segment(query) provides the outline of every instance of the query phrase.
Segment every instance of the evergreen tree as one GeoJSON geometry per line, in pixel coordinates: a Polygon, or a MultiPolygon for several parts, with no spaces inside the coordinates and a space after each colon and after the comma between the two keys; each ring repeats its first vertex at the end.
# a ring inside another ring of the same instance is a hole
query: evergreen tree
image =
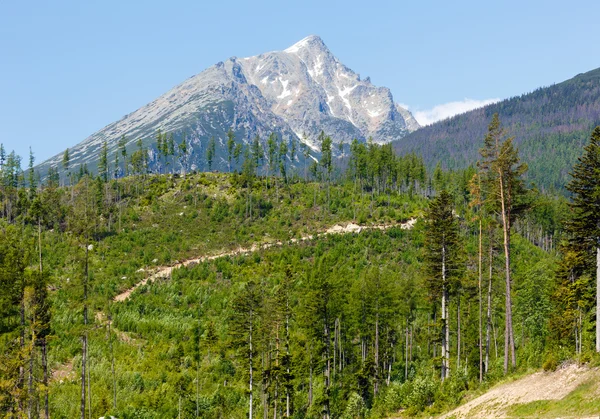
{"type": "Polygon", "coordinates": [[[235,142],[235,137],[233,132],[230,128],[227,134],[228,139],[227,141],[228,163],[228,167],[230,174],[232,171],[232,161],[234,153],[236,143],[235,142]]]}
{"type": "Polygon", "coordinates": [[[572,178],[566,188],[572,193],[572,200],[571,207],[573,211],[573,216],[567,226],[568,230],[571,235],[571,246],[590,257],[586,258],[591,261],[593,253],[596,253],[596,351],[600,353],[600,126],[595,128],[591,135],[589,144],[584,147],[584,155],[579,158],[571,173],[572,178]]]}
{"type": "MultiPolygon", "coordinates": [[[[161,129],[159,128],[156,135],[157,141],[157,151],[159,164],[160,164],[164,166],[163,160],[163,156],[164,157],[166,158],[166,154],[167,150],[165,148],[166,143],[163,139],[163,135],[161,129]]],[[[159,174],[161,170],[164,171],[164,168],[161,168],[159,171],[159,174]]]]}
{"type": "Polygon", "coordinates": [[[328,135],[327,137],[322,130],[319,136],[319,141],[321,148],[321,158],[319,164],[323,169],[325,173],[325,177],[327,185],[327,197],[328,207],[329,209],[330,197],[330,191],[331,173],[333,169],[332,146],[332,140],[328,135]]]}
{"type": "Polygon", "coordinates": [[[287,172],[286,168],[287,162],[286,162],[288,150],[288,145],[285,141],[281,141],[279,147],[278,153],[279,167],[280,176],[283,178],[284,182],[287,182],[287,172]]]}
{"type": "Polygon", "coordinates": [[[251,152],[254,164],[254,168],[256,172],[257,176],[259,171],[260,165],[263,159],[263,153],[260,141],[260,136],[256,135],[253,140],[252,145],[251,152]]]}
{"type": "Polygon", "coordinates": [[[128,168],[127,157],[127,150],[126,146],[127,142],[126,136],[122,135],[119,141],[118,146],[119,149],[123,160],[123,176],[127,176],[128,175],[128,171],[127,166],[128,168]]]}
{"type": "Polygon", "coordinates": [[[166,141],[166,145],[167,153],[166,151],[167,161],[167,165],[172,167],[171,168],[171,174],[174,170],[175,146],[175,143],[173,133],[170,133],[166,141]],[[168,157],[171,156],[171,160],[170,164],[168,161],[168,157]]]}
{"type": "Polygon", "coordinates": [[[248,367],[247,372],[249,403],[249,410],[248,417],[253,419],[253,401],[254,381],[256,349],[257,346],[256,339],[262,308],[262,292],[256,282],[250,281],[246,285],[243,291],[235,300],[233,304],[232,333],[234,346],[240,349],[240,355],[241,359],[248,367]]]}
{"type": "Polygon", "coordinates": [[[449,296],[453,281],[457,278],[459,272],[460,252],[459,226],[453,211],[454,207],[451,195],[443,189],[440,194],[434,198],[430,204],[426,217],[427,228],[426,243],[426,253],[427,269],[430,280],[429,284],[430,292],[433,297],[441,297],[442,333],[442,356],[441,379],[446,379],[449,375],[450,346],[449,341],[450,334],[449,327],[449,296]]]}
{"type": "Polygon", "coordinates": [[[28,177],[28,182],[30,190],[30,199],[32,199],[35,193],[37,185],[37,180],[35,175],[34,166],[35,158],[32,150],[30,146],[29,154],[28,177]]]}
{"type": "Polygon", "coordinates": [[[106,183],[108,180],[108,152],[106,139],[103,143],[101,150],[100,157],[98,165],[98,174],[102,181],[106,183]]]}
{"type": "Polygon", "coordinates": [[[304,160],[304,176],[306,182],[308,179],[308,160],[310,156],[310,149],[308,145],[308,139],[306,133],[304,133],[303,136],[302,149],[302,153],[304,160]]]}
{"type": "Polygon", "coordinates": [[[521,208],[519,206],[519,200],[524,193],[522,176],[528,168],[525,164],[521,164],[518,155],[518,150],[513,147],[513,138],[504,139],[505,134],[500,122],[498,114],[494,114],[486,135],[484,139],[484,147],[480,151],[483,158],[481,166],[485,174],[484,178],[488,189],[487,194],[491,200],[500,216],[503,228],[505,265],[505,343],[504,366],[505,374],[508,370],[509,356],[512,362],[512,367],[516,369],[516,357],[512,310],[511,250],[510,245],[512,223],[521,208]]]}
{"type": "Polygon", "coordinates": [[[208,166],[208,170],[211,171],[214,158],[215,158],[216,147],[216,143],[214,137],[211,137],[209,141],[206,153],[207,164],[208,166]]]}
{"type": "Polygon", "coordinates": [[[67,148],[63,154],[62,163],[63,170],[65,174],[65,178],[70,177],[69,166],[70,168],[70,162],[69,149],[67,148]]]}
{"type": "Polygon", "coordinates": [[[188,134],[184,133],[183,138],[181,142],[178,147],[178,155],[183,174],[183,175],[185,179],[187,167],[188,152],[187,135],[188,134]]]}
{"type": "Polygon", "coordinates": [[[3,144],[1,142],[0,145],[0,173],[3,169],[6,161],[6,152],[3,144]]]}
{"type": "Polygon", "coordinates": [[[235,162],[236,162],[236,165],[239,169],[240,159],[240,158],[243,152],[243,147],[242,143],[236,143],[235,148],[233,153],[235,162]]]}

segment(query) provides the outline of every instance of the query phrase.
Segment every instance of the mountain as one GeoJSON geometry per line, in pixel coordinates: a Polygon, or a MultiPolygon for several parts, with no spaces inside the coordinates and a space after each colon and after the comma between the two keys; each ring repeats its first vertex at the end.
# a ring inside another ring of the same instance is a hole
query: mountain
{"type": "Polygon", "coordinates": [[[568,174],[595,126],[600,124],[600,69],[596,69],[555,85],[538,89],[530,93],[515,97],[444,120],[422,128],[393,143],[396,151],[400,153],[415,152],[423,156],[427,165],[432,169],[439,162],[446,168],[451,169],[465,167],[478,159],[487,127],[494,113],[498,113],[501,121],[509,136],[514,136],[523,161],[529,164],[528,180],[546,189],[564,191],[564,186],[569,178],[568,174]]]}
{"type": "MultiPolygon", "coordinates": [[[[371,136],[379,144],[399,138],[420,127],[410,112],[397,104],[388,88],[374,86],[368,77],[363,80],[334,56],[318,36],[309,36],[283,51],[278,51],[240,59],[233,57],[217,64],[190,78],[157,99],[97,132],[69,150],[72,169],[84,163],[92,170],[96,167],[102,145],[106,141],[110,161],[117,150],[118,140],[125,135],[128,149],[133,150],[138,139],[149,149],[150,165],[156,169],[159,164],[155,151],[157,130],[172,134],[177,142],[182,142],[185,133],[189,146],[189,169],[204,169],[206,146],[211,136],[217,140],[216,169],[225,169],[226,165],[224,140],[229,129],[234,131],[236,140],[247,143],[258,134],[263,140],[274,131],[280,138],[304,140],[315,152],[318,148],[316,140],[321,130],[333,137],[334,141],[348,143],[354,138],[364,141],[371,136]]],[[[60,168],[61,153],[40,164],[38,168],[43,175],[52,166],[60,168]]]]}

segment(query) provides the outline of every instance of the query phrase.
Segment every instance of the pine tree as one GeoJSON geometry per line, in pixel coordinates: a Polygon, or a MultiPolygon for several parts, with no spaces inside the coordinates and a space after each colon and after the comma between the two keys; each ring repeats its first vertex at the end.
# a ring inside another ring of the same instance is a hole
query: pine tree
{"type": "Polygon", "coordinates": [[[566,188],[572,193],[571,207],[574,215],[567,225],[568,230],[571,235],[571,246],[583,253],[589,255],[588,259],[592,259],[591,255],[596,252],[596,351],[600,353],[600,125],[594,129],[591,135],[589,144],[584,147],[584,154],[578,160],[571,173],[572,178],[566,188]]]}
{"type": "Polygon", "coordinates": [[[310,150],[308,144],[308,138],[306,133],[304,133],[303,136],[302,149],[302,153],[304,160],[304,175],[305,181],[308,181],[308,160],[310,156],[310,150]]]}
{"type": "Polygon", "coordinates": [[[98,174],[102,181],[106,183],[108,180],[108,151],[106,139],[103,143],[101,150],[99,163],[98,164],[98,174]]]}
{"type": "Polygon", "coordinates": [[[33,311],[32,322],[33,334],[35,337],[34,346],[41,349],[42,375],[41,380],[44,397],[44,417],[49,418],[49,393],[48,388],[49,382],[48,353],[48,337],[50,334],[50,323],[51,317],[47,286],[48,278],[47,273],[43,270],[42,247],[42,223],[43,219],[49,212],[43,203],[40,197],[36,197],[32,203],[31,212],[32,218],[37,219],[38,229],[38,251],[39,271],[34,274],[33,287],[34,291],[33,296],[33,311]]]}
{"type": "MultiPolygon", "coordinates": [[[[167,153],[166,154],[168,160],[168,156],[171,156],[171,174],[174,170],[175,146],[174,136],[173,133],[170,133],[166,142],[167,153]]],[[[168,161],[166,165],[169,165],[168,161]]]]}
{"type": "Polygon", "coordinates": [[[127,176],[128,175],[127,162],[127,150],[126,146],[127,142],[126,136],[122,135],[119,141],[118,145],[123,161],[123,176],[127,176]]]}
{"type": "Polygon", "coordinates": [[[211,171],[214,158],[215,158],[216,147],[216,143],[214,137],[211,137],[209,141],[206,153],[207,164],[208,166],[208,170],[211,171]]]}
{"type": "Polygon", "coordinates": [[[234,153],[235,146],[236,146],[234,133],[230,128],[227,134],[228,140],[227,140],[228,162],[228,167],[230,174],[232,171],[232,161],[234,153]]]}
{"type": "Polygon", "coordinates": [[[243,151],[243,147],[242,143],[236,143],[235,148],[233,153],[235,162],[236,162],[236,167],[240,168],[239,167],[240,162],[240,158],[242,155],[243,151]]]}
{"type": "Polygon", "coordinates": [[[259,171],[260,165],[263,159],[263,153],[260,141],[260,137],[256,134],[252,143],[251,152],[253,160],[254,166],[255,171],[257,176],[259,171]]]}
{"type": "Polygon", "coordinates": [[[28,177],[28,182],[30,190],[30,199],[32,199],[35,193],[37,185],[37,180],[35,175],[34,166],[35,159],[34,154],[30,146],[29,154],[28,177]]]}
{"type": "MultiPolygon", "coordinates": [[[[156,135],[157,141],[157,148],[158,158],[159,164],[161,164],[163,159],[161,158],[166,155],[165,152],[165,142],[164,144],[162,132],[159,128],[156,135]]],[[[160,174],[160,170],[159,168],[159,172],[160,174]]],[[[165,169],[160,168],[163,170],[165,169]]]]}
{"type": "Polygon", "coordinates": [[[255,282],[251,281],[246,284],[243,291],[234,301],[233,305],[232,330],[232,334],[234,346],[240,348],[240,355],[242,359],[248,366],[248,375],[249,413],[248,418],[253,419],[253,395],[256,349],[256,337],[260,319],[262,306],[262,292],[259,286],[255,282]]]}
{"type": "Polygon", "coordinates": [[[1,142],[0,145],[0,172],[2,172],[6,161],[6,152],[3,144],[1,142]]]}
{"type": "Polygon", "coordinates": [[[445,189],[431,201],[426,217],[427,228],[426,243],[426,254],[427,270],[430,278],[429,287],[433,297],[441,298],[442,332],[442,357],[441,380],[446,379],[449,375],[449,362],[450,354],[449,335],[449,298],[452,281],[458,276],[460,259],[459,255],[460,243],[458,223],[453,213],[453,206],[452,196],[445,189]]]}
{"type": "Polygon", "coordinates": [[[63,155],[62,164],[63,170],[65,174],[65,178],[68,177],[70,177],[69,169],[70,165],[70,162],[69,149],[67,148],[64,153],[63,155]]]}
{"type": "Polygon", "coordinates": [[[326,175],[327,189],[327,197],[328,207],[329,209],[330,197],[330,189],[331,173],[333,168],[332,149],[332,140],[329,136],[325,136],[324,132],[322,130],[319,136],[319,142],[321,146],[321,158],[319,164],[324,170],[326,175]]]}
{"type": "Polygon", "coordinates": [[[187,167],[188,153],[187,135],[188,134],[184,133],[183,138],[181,142],[178,147],[178,156],[183,175],[185,179],[187,167]]]}
{"type": "Polygon", "coordinates": [[[279,146],[278,155],[279,165],[279,169],[280,175],[287,184],[287,172],[286,168],[287,162],[288,145],[285,141],[281,141],[279,146]]]}
{"type": "Polygon", "coordinates": [[[484,139],[484,148],[480,150],[483,159],[481,166],[485,174],[484,180],[486,184],[488,197],[495,206],[496,211],[499,212],[503,228],[505,265],[505,343],[504,366],[505,374],[508,370],[509,356],[511,357],[512,367],[516,369],[516,357],[512,310],[511,250],[510,243],[512,223],[519,210],[519,199],[524,193],[522,176],[527,170],[527,165],[519,163],[518,150],[513,147],[513,138],[504,139],[505,134],[500,122],[498,114],[494,114],[486,135],[484,139]]]}

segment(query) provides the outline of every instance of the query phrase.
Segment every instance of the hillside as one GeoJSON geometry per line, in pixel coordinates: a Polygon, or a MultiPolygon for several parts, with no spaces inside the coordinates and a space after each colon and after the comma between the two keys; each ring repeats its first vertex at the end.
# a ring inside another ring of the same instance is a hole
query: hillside
{"type": "MultiPolygon", "coordinates": [[[[18,412],[35,418],[45,405],[53,418],[113,416],[123,418],[201,417],[205,418],[290,417],[313,419],[318,417],[379,419],[400,411],[407,415],[440,414],[459,404],[463,397],[516,373],[577,356],[591,358],[590,276],[577,281],[581,302],[574,336],[571,301],[560,299],[571,292],[556,272],[560,262],[551,240],[561,241],[563,202],[533,191],[528,197],[532,208],[517,219],[511,239],[512,310],[518,363],[508,371],[503,368],[504,296],[500,230],[493,214],[484,219],[486,232],[480,231],[474,193],[468,186],[474,172],[442,172],[429,181],[422,160],[413,155],[394,156],[389,145],[355,143],[350,157],[354,163],[344,170],[323,157],[310,176],[292,168],[287,176],[263,176],[264,168],[252,166],[253,158],[246,159],[243,172],[226,173],[148,174],[109,179],[83,173],[63,187],[53,177],[35,189],[2,181],[0,199],[0,413],[18,412]],[[484,252],[481,269],[487,275],[477,281],[478,237],[484,252]],[[453,235],[447,251],[439,248],[440,239],[453,235]],[[449,265],[448,280],[440,279],[439,254],[443,271],[449,265]],[[442,359],[453,372],[442,379],[442,359]],[[445,303],[440,304],[440,290],[449,285],[445,303]],[[447,356],[440,357],[442,344],[448,342],[447,356]],[[452,338],[439,339],[444,326],[452,338]],[[445,218],[441,229],[435,229],[440,214],[445,218]],[[446,320],[440,316],[440,307],[447,307],[446,320]],[[586,343],[574,345],[580,335],[586,343]]],[[[0,178],[11,180],[9,169],[0,178]]]]}
{"type": "Polygon", "coordinates": [[[533,92],[492,104],[424,127],[393,143],[396,151],[400,153],[415,152],[423,156],[429,168],[433,168],[439,162],[447,169],[463,168],[477,161],[487,127],[494,113],[498,113],[502,123],[510,136],[514,136],[522,158],[529,166],[528,179],[543,188],[562,191],[568,179],[568,173],[579,155],[581,148],[586,142],[593,127],[600,124],[600,69],[596,69],[555,85],[538,89],[533,92]]]}

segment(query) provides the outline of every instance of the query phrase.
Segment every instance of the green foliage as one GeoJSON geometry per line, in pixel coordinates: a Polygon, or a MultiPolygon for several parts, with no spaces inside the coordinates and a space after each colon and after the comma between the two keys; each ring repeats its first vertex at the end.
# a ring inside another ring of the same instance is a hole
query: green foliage
{"type": "MultiPolygon", "coordinates": [[[[240,173],[185,173],[185,177],[148,174],[151,153],[139,140],[129,159],[124,138],[120,173],[139,173],[105,182],[82,171],[73,186],[61,188],[52,180],[30,192],[23,189],[23,173],[16,155],[2,165],[1,202],[7,240],[0,240],[0,281],[3,309],[0,345],[6,355],[1,377],[14,386],[19,367],[32,352],[19,346],[19,303],[26,302],[25,331],[48,341],[51,367],[56,372],[49,384],[51,417],[75,417],[79,412],[82,334],[87,331],[89,339],[87,366],[91,376],[92,416],[145,417],[208,417],[245,417],[248,412],[250,360],[252,354],[254,411],[283,417],[289,400],[291,417],[316,417],[327,411],[333,417],[381,417],[405,408],[406,414],[435,413],[460,402],[466,392],[477,386],[479,349],[475,267],[478,241],[469,182],[475,170],[449,172],[439,169],[429,178],[422,159],[416,155],[394,156],[391,147],[352,142],[346,173],[340,171],[325,152],[313,167],[311,180],[299,178],[286,163],[294,146],[272,136],[264,151],[258,138],[236,155],[243,157],[240,173]],[[447,249],[447,274],[452,298],[447,299],[451,375],[442,383],[439,379],[441,321],[436,294],[440,279],[440,244],[447,249]],[[156,267],[230,251],[230,256],[196,261],[135,289],[128,300],[116,303],[112,298],[148,277],[156,267]],[[357,222],[366,227],[401,222],[425,215],[412,229],[386,228],[336,235],[316,235],[335,225],[357,222]],[[89,325],[83,323],[83,283],[88,286],[89,325]],[[38,237],[41,241],[44,275],[37,274],[38,237]],[[457,359],[458,312],[461,317],[461,357],[457,359]],[[12,251],[24,262],[1,264],[12,251]],[[435,195],[427,210],[426,194],[435,195]],[[264,178],[263,162],[271,176],[264,178]],[[114,388],[118,399],[113,407],[114,388]]],[[[569,274],[554,273],[557,259],[544,236],[561,234],[564,204],[537,192],[530,194],[531,210],[521,219],[512,237],[515,325],[521,369],[540,366],[545,356],[572,336],[572,323],[566,322],[559,338],[549,320],[557,306],[571,311],[564,319],[574,321],[582,310],[581,335],[589,343],[589,274],[569,283],[569,274]]],[[[502,375],[503,289],[497,274],[501,261],[492,239],[492,347],[486,385],[502,375]]],[[[174,173],[174,137],[160,133],[160,165],[174,173]]],[[[32,393],[4,392],[6,403],[42,397],[44,385],[32,393]]],[[[185,140],[179,146],[179,165],[187,166],[185,140]]],[[[37,376],[41,376],[41,348],[34,348],[37,376]]],[[[229,144],[231,166],[239,146],[229,144]]],[[[558,363],[572,354],[567,348],[557,356],[558,363]]],[[[580,265],[566,262],[565,273],[580,265]]],[[[496,228],[486,213],[485,227],[496,228]]],[[[323,136],[324,151],[333,145],[323,136]]]]}

